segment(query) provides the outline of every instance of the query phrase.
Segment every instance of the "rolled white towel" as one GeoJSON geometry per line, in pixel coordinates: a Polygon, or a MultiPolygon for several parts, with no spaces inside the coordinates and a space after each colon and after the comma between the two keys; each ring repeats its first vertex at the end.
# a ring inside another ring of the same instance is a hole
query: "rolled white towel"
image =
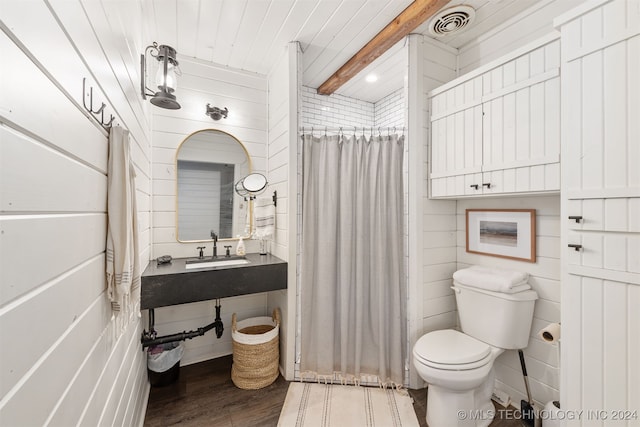
{"type": "Polygon", "coordinates": [[[530,289],[530,285],[527,283],[529,275],[528,273],[481,266],[471,266],[471,267],[459,270],[453,274],[453,279],[463,285],[491,291],[507,293],[515,293],[530,289]]]}

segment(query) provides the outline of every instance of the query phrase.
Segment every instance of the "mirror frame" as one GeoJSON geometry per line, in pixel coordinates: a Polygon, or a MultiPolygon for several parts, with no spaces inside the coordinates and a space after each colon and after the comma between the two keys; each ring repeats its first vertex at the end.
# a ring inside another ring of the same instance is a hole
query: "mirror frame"
{"type": "MultiPolygon", "coordinates": [[[[195,131],[185,136],[176,149],[174,157],[175,179],[175,237],[177,242],[182,243],[211,242],[214,240],[213,239],[191,240],[183,240],[179,239],[179,229],[178,225],[179,221],[178,202],[178,157],[180,150],[185,142],[186,142],[193,136],[199,133],[212,131],[222,133],[232,138],[243,150],[248,160],[248,174],[252,174],[253,168],[252,159],[245,145],[237,138],[233,135],[223,130],[212,128],[208,128],[195,131]]],[[[242,239],[250,239],[253,233],[253,201],[246,201],[248,204],[249,226],[249,230],[248,234],[239,236],[242,239]]],[[[219,238],[218,241],[236,241],[240,239],[236,237],[229,238],[219,238]]]]}

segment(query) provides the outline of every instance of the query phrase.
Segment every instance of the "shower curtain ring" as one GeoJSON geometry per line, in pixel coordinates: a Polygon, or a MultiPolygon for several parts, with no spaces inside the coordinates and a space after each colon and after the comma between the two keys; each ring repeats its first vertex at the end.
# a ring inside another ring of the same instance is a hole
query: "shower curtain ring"
{"type": "Polygon", "coordinates": [[[381,135],[381,131],[379,126],[378,128],[379,138],[381,135]]]}
{"type": "Polygon", "coordinates": [[[325,125],[325,138],[327,135],[327,128],[325,125]]]}

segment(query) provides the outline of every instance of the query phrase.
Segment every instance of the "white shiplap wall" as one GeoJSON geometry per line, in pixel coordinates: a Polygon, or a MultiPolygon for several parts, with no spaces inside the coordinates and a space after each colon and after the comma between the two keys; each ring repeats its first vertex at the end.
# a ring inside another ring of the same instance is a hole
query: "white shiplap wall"
{"type": "MultiPolygon", "coordinates": [[[[560,196],[539,197],[514,197],[461,200],[457,201],[457,269],[465,268],[471,265],[481,265],[525,272],[530,274],[529,283],[538,294],[539,298],[535,305],[534,315],[528,347],[524,351],[532,395],[535,401],[543,406],[546,402],[559,399],[558,345],[546,343],[537,336],[537,332],[548,324],[560,321],[560,196]],[[470,253],[466,253],[465,213],[466,209],[493,209],[536,209],[536,262],[532,263],[470,253]]],[[[494,362],[496,374],[496,388],[506,392],[511,396],[512,401],[517,403],[522,399],[527,399],[517,351],[507,351],[494,362]]]]}
{"type": "Polygon", "coordinates": [[[150,131],[148,108],[138,97],[138,52],[142,50],[141,5],[132,1],[118,13],[107,14],[101,2],[31,1],[26,7],[24,2],[3,2],[0,42],[3,57],[0,84],[0,337],[0,424],[8,426],[54,425],[141,425],[148,395],[146,360],[139,343],[142,326],[138,316],[113,315],[106,292],[105,266],[108,134],[83,110],[82,78],[87,78],[87,87],[93,87],[94,103],[106,102],[106,115],[116,115],[116,123],[131,131],[131,156],[135,165],[141,264],[144,268],[149,251],[150,131]]]}
{"type": "Polygon", "coordinates": [[[268,307],[271,314],[275,308],[280,309],[281,317],[280,350],[280,365],[283,376],[288,380],[293,380],[294,374],[296,310],[297,268],[297,214],[298,208],[297,187],[297,124],[299,104],[298,100],[301,74],[300,49],[298,43],[292,41],[282,50],[280,59],[268,77],[269,96],[268,101],[269,130],[267,172],[269,184],[268,193],[277,192],[276,221],[276,232],[271,244],[271,253],[288,262],[288,270],[287,289],[268,293],[268,307]]]}
{"type": "Polygon", "coordinates": [[[584,0],[540,0],[532,3],[531,7],[505,21],[478,37],[473,41],[461,47],[458,60],[459,76],[464,74],[498,58],[507,53],[550,33],[554,30],[553,23],[553,18],[567,11],[584,2],[584,0]]]}
{"type": "MultiPolygon", "coordinates": [[[[456,246],[455,201],[429,200],[428,195],[428,179],[430,143],[430,108],[427,93],[456,77],[456,50],[418,34],[410,37],[409,74],[410,78],[409,131],[418,133],[422,146],[409,148],[414,151],[411,156],[409,176],[411,180],[409,187],[409,219],[410,223],[409,238],[410,252],[415,251],[415,257],[421,262],[410,262],[410,308],[409,312],[410,320],[410,350],[419,338],[426,333],[436,330],[450,328],[456,326],[456,311],[455,300],[450,288],[452,275],[456,268],[456,246]],[[412,209],[411,202],[416,200],[416,204],[412,209]],[[416,182],[416,187],[412,188],[412,182],[416,182]]],[[[410,386],[416,388],[424,387],[424,383],[411,364],[410,386]]]]}
{"type": "MultiPolygon", "coordinates": [[[[177,148],[186,137],[197,130],[208,129],[219,129],[232,135],[242,142],[250,154],[254,171],[266,174],[267,108],[267,76],[236,70],[189,58],[179,57],[182,75],[179,79],[176,95],[182,107],[178,110],[165,110],[153,107],[153,158],[152,167],[153,171],[152,222],[153,239],[151,259],[167,254],[176,257],[191,257],[197,255],[197,246],[206,246],[206,253],[212,252],[212,243],[179,243],[175,236],[176,214],[175,158],[177,148]],[[228,107],[229,117],[216,122],[204,114],[207,103],[221,108],[228,107]]],[[[222,320],[226,327],[223,335],[219,340],[212,332],[185,342],[185,352],[181,363],[185,365],[229,354],[233,351],[230,334],[231,316],[235,311],[240,319],[265,315],[267,310],[267,293],[222,299],[222,320]]],[[[206,301],[197,303],[155,309],[156,329],[160,336],[199,328],[211,322],[215,315],[215,301],[206,301]]],[[[254,252],[258,249],[254,242],[248,240],[245,244],[248,252],[254,252]]],[[[219,240],[218,245],[219,254],[225,244],[231,244],[235,250],[236,242],[219,240]]]]}

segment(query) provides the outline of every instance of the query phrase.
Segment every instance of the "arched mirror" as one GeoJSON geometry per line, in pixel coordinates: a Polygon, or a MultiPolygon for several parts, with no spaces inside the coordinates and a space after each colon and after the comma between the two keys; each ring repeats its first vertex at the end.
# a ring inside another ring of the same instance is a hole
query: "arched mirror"
{"type": "Polygon", "coordinates": [[[182,242],[211,240],[211,232],[215,232],[219,239],[229,239],[238,236],[248,237],[251,233],[250,208],[249,203],[235,194],[234,187],[236,182],[251,173],[251,160],[245,147],[237,138],[223,131],[209,129],[195,132],[187,137],[179,147],[176,155],[177,191],[177,240],[182,242]]]}

